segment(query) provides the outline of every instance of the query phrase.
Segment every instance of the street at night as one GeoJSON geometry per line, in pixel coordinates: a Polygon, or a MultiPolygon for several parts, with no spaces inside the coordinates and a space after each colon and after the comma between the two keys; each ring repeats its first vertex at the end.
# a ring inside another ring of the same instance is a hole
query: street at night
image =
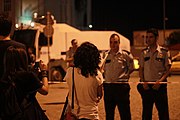
{"type": "MultiPolygon", "coordinates": [[[[96,71],[89,72],[89,68],[93,68],[90,64],[96,63],[96,59],[89,64],[84,62],[95,58],[94,56],[90,58],[83,58],[86,56],[97,55],[92,53],[88,55],[85,53],[92,52],[82,50],[84,54],[82,58],[84,65],[88,65],[88,67],[84,67],[80,65],[76,65],[76,58],[79,59],[81,57],[75,57],[77,47],[85,42],[89,42],[95,45],[101,54],[103,60],[102,65],[97,64],[95,68],[99,65],[102,68],[107,68],[103,65],[112,61],[110,66],[116,66],[112,69],[107,67],[111,76],[106,75],[106,69],[104,75],[108,83],[118,79],[123,80],[129,78],[129,74],[133,68],[133,61],[136,69],[131,75],[129,82],[131,89],[130,94],[131,120],[142,120],[142,100],[140,95],[137,90],[137,86],[139,82],[139,75],[137,69],[142,67],[145,74],[141,77],[142,81],[155,81],[156,73],[149,77],[145,75],[158,69],[160,64],[165,65],[158,73],[158,82],[166,78],[167,65],[172,63],[171,72],[167,83],[169,111],[170,120],[180,120],[180,34],[180,14],[179,0],[155,0],[147,1],[127,0],[123,1],[115,0],[32,0],[0,0],[0,27],[1,57],[0,64],[2,80],[6,80],[3,76],[14,79],[14,74],[8,73],[16,73],[26,70],[25,67],[21,67],[19,63],[25,63],[23,59],[19,59],[20,55],[16,56],[11,54],[15,59],[5,60],[4,53],[8,59],[7,50],[8,46],[13,46],[15,41],[24,44],[22,48],[26,48],[28,56],[25,60],[29,62],[30,68],[37,68],[37,71],[42,70],[41,75],[43,85],[42,90],[39,88],[32,89],[32,91],[27,91],[28,95],[38,89],[36,96],[42,108],[45,112],[50,120],[60,120],[61,115],[68,92],[68,87],[66,82],[64,82],[64,76],[68,75],[67,68],[72,65],[78,68],[84,68],[79,72],[83,75],[83,70],[87,68],[88,73],[93,76],[96,71]],[[151,68],[152,65],[156,67],[148,71],[144,62],[148,60],[147,67],[151,68]],[[72,40],[77,40],[75,49],[73,49],[72,40]],[[72,54],[69,61],[67,58],[69,50],[72,54]],[[150,29],[156,32],[146,32],[150,28],[158,28],[156,29],[150,29]],[[49,80],[49,93],[47,96],[48,90],[48,82],[46,76],[49,80]],[[8,41],[13,44],[3,44],[8,41]],[[7,26],[4,21],[9,21],[7,26]],[[177,75],[172,76],[172,71],[177,75]],[[113,39],[109,36],[116,36],[113,39]],[[118,72],[123,74],[118,76],[118,72]],[[143,65],[140,65],[141,59],[143,65]],[[149,33],[153,33],[150,37],[149,33]],[[9,72],[10,69],[15,70],[9,72]],[[8,64],[12,62],[13,65],[8,64]],[[106,78],[112,78],[109,80],[106,78]],[[18,69],[14,67],[19,67],[18,69]]],[[[106,120],[103,97],[99,104],[99,120],[106,120]]],[[[83,93],[79,92],[86,103],[84,106],[87,105],[92,96],[90,95],[89,89],[85,89],[88,93],[83,93]],[[86,101],[84,99],[87,94],[90,96],[86,101]]],[[[22,93],[32,85],[25,84],[27,79],[31,80],[27,75],[21,78],[23,88],[22,93]]],[[[154,104],[152,120],[158,120],[158,112],[154,104]]],[[[118,109],[116,107],[115,112],[115,120],[120,120],[118,109]]],[[[82,111],[82,117],[86,118],[90,116],[87,111],[82,111]]],[[[12,114],[9,110],[1,110],[0,120],[4,118],[2,112],[7,111],[12,114]]],[[[93,91],[93,96],[98,95],[98,101],[101,94],[98,88],[98,94],[93,91]]],[[[108,98],[113,98],[111,93],[116,93],[119,89],[110,93],[108,98]]],[[[9,104],[9,98],[0,100],[9,104]]],[[[121,89],[123,97],[129,95],[121,89]]],[[[158,94],[158,100],[165,97],[158,94]]],[[[41,82],[37,79],[38,87],[41,82]]],[[[164,104],[158,108],[163,109],[163,105],[167,108],[164,104]]],[[[32,81],[36,77],[33,74],[32,81]]],[[[34,114],[29,116],[33,119],[34,114]]],[[[17,77],[15,83],[19,82],[17,77]]],[[[14,49],[21,45],[13,47],[14,49]]],[[[119,99],[115,101],[122,102],[119,99]]],[[[91,103],[95,103],[93,99],[91,103]]],[[[123,112],[127,115],[128,112],[123,112]]],[[[33,87],[37,85],[32,84],[33,87]]],[[[84,110],[90,110],[86,108],[84,110]]],[[[20,78],[21,76],[16,75],[20,78]]],[[[120,95],[118,94],[115,98],[120,95]]],[[[115,102],[110,101],[109,103],[115,102]]],[[[111,91],[112,86],[109,91],[111,91]]]]}

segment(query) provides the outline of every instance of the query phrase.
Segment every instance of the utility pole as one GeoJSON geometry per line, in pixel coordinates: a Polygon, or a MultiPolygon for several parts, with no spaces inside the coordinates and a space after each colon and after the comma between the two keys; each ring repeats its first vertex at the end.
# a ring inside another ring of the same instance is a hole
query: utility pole
{"type": "Polygon", "coordinates": [[[165,39],[166,35],[165,37],[166,27],[166,19],[167,21],[166,14],[166,5],[165,1],[167,0],[163,0],[163,33],[164,43],[165,45],[165,39]]]}
{"type": "MultiPolygon", "coordinates": [[[[53,22],[51,21],[53,21],[51,17],[51,13],[49,12],[47,12],[46,18],[47,22],[46,20],[47,23],[43,30],[44,34],[47,38],[48,46],[48,64],[50,62],[50,36],[51,38],[54,32],[54,30],[52,26],[53,22]]],[[[49,81],[51,79],[50,76],[51,72],[50,74],[50,66],[48,65],[48,75],[49,81]]]]}

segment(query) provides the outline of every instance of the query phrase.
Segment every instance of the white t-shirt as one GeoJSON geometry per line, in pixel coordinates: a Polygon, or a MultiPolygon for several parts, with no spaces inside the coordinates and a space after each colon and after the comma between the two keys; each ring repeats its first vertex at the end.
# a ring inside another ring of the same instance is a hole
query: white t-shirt
{"type": "MultiPolygon", "coordinates": [[[[74,68],[74,78],[75,88],[76,94],[75,93],[74,96],[74,112],[77,113],[77,112],[78,107],[76,97],[77,94],[78,103],[79,103],[80,110],[78,114],[79,118],[95,119],[99,119],[98,110],[97,96],[97,92],[98,86],[102,85],[103,81],[103,77],[100,71],[98,71],[98,75],[93,77],[91,76],[87,78],[81,75],[80,70],[79,68],[74,68]]],[[[72,94],[72,72],[73,68],[71,67],[69,68],[68,69],[65,78],[64,78],[67,82],[69,89],[69,95],[68,97],[69,103],[71,106],[72,94]]]]}

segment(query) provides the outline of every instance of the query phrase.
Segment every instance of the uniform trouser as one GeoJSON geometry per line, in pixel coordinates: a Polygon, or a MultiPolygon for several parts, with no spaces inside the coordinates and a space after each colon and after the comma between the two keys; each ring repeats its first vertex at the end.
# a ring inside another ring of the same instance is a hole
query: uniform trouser
{"type": "Polygon", "coordinates": [[[124,84],[126,83],[122,84],[108,83],[104,83],[104,101],[106,116],[106,120],[114,120],[115,108],[117,105],[121,119],[122,120],[131,120],[130,103],[129,96],[130,98],[129,91],[130,93],[130,88],[129,84],[124,84]]]}
{"type": "Polygon", "coordinates": [[[154,85],[149,85],[150,90],[144,90],[143,86],[141,85],[143,84],[138,84],[137,88],[140,94],[141,94],[143,107],[142,114],[142,120],[152,120],[152,117],[153,105],[155,102],[155,105],[158,111],[159,120],[169,120],[168,102],[167,91],[167,86],[166,84],[162,84],[159,89],[160,90],[156,90],[152,89],[152,86],[154,85]]]}

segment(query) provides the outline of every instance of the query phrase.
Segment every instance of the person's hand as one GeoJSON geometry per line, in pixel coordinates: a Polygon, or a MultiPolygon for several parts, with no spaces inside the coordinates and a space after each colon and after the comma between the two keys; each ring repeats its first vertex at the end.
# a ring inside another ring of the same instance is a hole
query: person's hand
{"type": "Polygon", "coordinates": [[[158,90],[160,86],[160,83],[157,81],[153,86],[152,88],[155,90],[158,90]]]}
{"type": "Polygon", "coordinates": [[[125,74],[125,75],[120,78],[122,79],[129,79],[130,78],[129,74],[125,74]]]}
{"type": "Polygon", "coordinates": [[[144,83],[143,86],[144,90],[148,90],[149,88],[148,84],[146,83],[144,83]]]}
{"type": "Polygon", "coordinates": [[[97,103],[99,103],[101,99],[101,97],[97,97],[96,102],[97,103]]]}
{"type": "Polygon", "coordinates": [[[74,67],[74,63],[71,63],[70,61],[69,66],[70,67],[74,67]]]}

